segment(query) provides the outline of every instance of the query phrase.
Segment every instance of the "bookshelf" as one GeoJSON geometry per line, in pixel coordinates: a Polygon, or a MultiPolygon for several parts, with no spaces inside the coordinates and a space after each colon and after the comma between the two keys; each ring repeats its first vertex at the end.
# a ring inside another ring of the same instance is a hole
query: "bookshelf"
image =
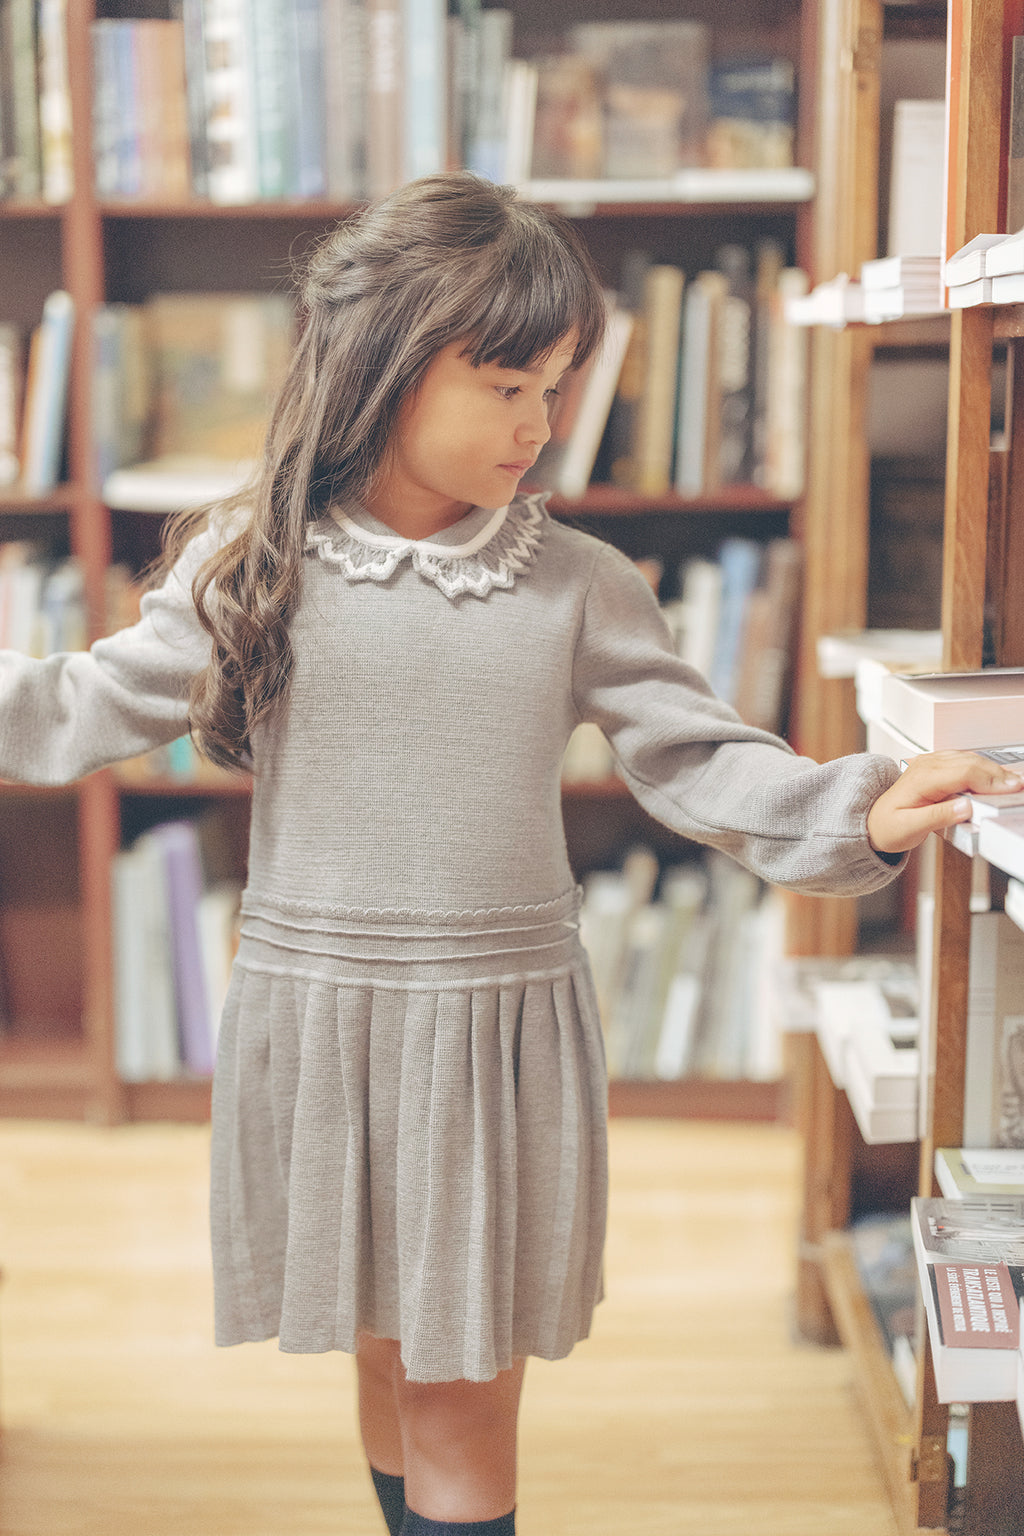
{"type": "MultiPolygon", "coordinates": [[[[1024,1454],[1015,1403],[975,1404],[969,1409],[966,1471],[956,1478],[949,1453],[950,1410],[937,1402],[926,1335],[919,1351],[911,1403],[901,1392],[843,1227],[859,1209],[906,1210],[912,1193],[933,1194],[933,1148],[963,1143],[969,921],[973,841],[959,834],[936,841],[930,1020],[936,1062],[918,1144],[867,1149],[860,1143],[845,1096],[834,1086],[814,1038],[794,1040],[794,1098],[807,1152],[796,1315],[803,1334],[823,1342],[839,1337],[852,1352],[862,1397],[901,1533],[951,1530],[986,1536],[1021,1528],[1024,1454]]],[[[1020,310],[985,306],[935,319],[816,335],[811,478],[805,513],[811,562],[829,527],[846,527],[838,554],[849,590],[841,622],[854,628],[864,624],[869,596],[869,450],[865,419],[873,360],[888,351],[949,357],[941,605],[944,670],[969,670],[986,663],[1020,665],[1024,659],[1018,597],[1024,580],[1021,449],[1024,405],[1020,310]],[[991,449],[994,383],[1005,374],[1006,449],[991,449]],[[839,436],[845,443],[835,467],[830,446],[839,436]]],[[[1024,32],[1023,8],[1000,0],[954,0],[943,6],[886,7],[871,0],[830,0],[823,13],[824,70],[836,72],[818,96],[826,108],[819,136],[821,187],[827,190],[815,247],[817,279],[852,272],[876,254],[880,77],[885,40],[911,25],[914,35],[947,38],[951,78],[945,248],[955,252],[980,231],[1000,230],[1008,112],[1006,63],[1009,37],[1024,32]]],[[[804,636],[802,719],[812,751],[829,756],[856,745],[859,734],[850,685],[813,677],[816,635],[839,624],[822,609],[804,636]]],[[[799,914],[807,953],[849,953],[857,942],[857,911],[850,903],[837,903],[799,914]]],[[[812,601],[827,588],[811,580],[812,601]]]]}
{"type": "MultiPolygon", "coordinates": [[[[218,204],[195,197],[183,203],[96,195],[92,144],[93,64],[90,29],[94,19],[169,16],[171,4],[88,0],[67,10],[73,193],[59,206],[34,198],[0,200],[4,300],[0,319],[33,325],[47,293],[61,286],[72,295],[78,316],[72,357],[66,482],[42,498],[0,489],[0,539],[40,537],[83,564],[92,632],[101,632],[105,573],[115,558],[140,566],[155,552],[155,517],[105,505],[93,473],[92,379],[88,318],[105,301],[140,302],[162,289],[272,291],[310,240],[353,205],[324,197],[218,204]]],[[[245,813],[245,786],[229,781],[141,777],[129,768],[103,771],[68,789],[47,791],[0,785],[0,963],[7,1016],[0,1031],[0,1115],[80,1115],[112,1123],[128,1118],[204,1118],[209,1111],[209,1083],[199,1080],[127,1084],[116,1075],[115,1060],[110,870],[119,847],[141,826],[213,805],[236,823],[245,813]],[[30,834],[34,857],[31,880],[19,867],[30,834]]],[[[668,181],[537,182],[526,191],[566,211],[581,227],[609,284],[617,284],[624,255],[636,245],[696,272],[724,241],[776,235],[793,263],[807,265],[815,218],[811,158],[817,13],[815,0],[651,2],[644,15],[669,19],[683,15],[708,23],[718,40],[786,55],[801,73],[795,166],[783,170],[688,171],[668,181]]],[[[553,510],[614,541],[632,555],[661,554],[667,566],[736,532],[763,539],[801,530],[800,504],[743,484],[691,498],[647,496],[596,483],[579,501],[553,500],[553,510]]],[[[684,1082],[615,1084],[613,1112],[774,1119],[784,1094],[778,1083],[684,1082]]],[[[617,781],[566,786],[565,803],[570,850],[582,866],[616,839],[620,850],[640,833],[659,838],[617,781]]],[[[515,7],[516,44],[550,29],[549,8],[537,0],[521,0],[515,7]]],[[[559,23],[616,14],[591,0],[572,0],[559,23]]]]}

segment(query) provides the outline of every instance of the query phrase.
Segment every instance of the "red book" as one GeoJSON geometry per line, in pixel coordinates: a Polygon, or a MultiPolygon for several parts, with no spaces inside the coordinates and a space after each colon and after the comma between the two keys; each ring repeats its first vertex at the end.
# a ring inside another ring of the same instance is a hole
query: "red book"
{"type": "Polygon", "coordinates": [[[933,1267],[935,1294],[943,1345],[947,1347],[998,1349],[1016,1349],[1019,1342],[1019,1308],[1008,1267],[1006,1263],[959,1262],[955,1263],[936,1263],[933,1267]]]}

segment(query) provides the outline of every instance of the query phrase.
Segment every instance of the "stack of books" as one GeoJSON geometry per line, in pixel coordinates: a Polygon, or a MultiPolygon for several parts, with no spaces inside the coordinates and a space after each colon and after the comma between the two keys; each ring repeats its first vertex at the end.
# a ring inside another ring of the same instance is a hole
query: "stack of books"
{"type": "Polygon", "coordinates": [[[943,270],[943,278],[948,290],[948,307],[961,308],[984,303],[1017,303],[1024,300],[1024,229],[1009,234],[981,233],[946,260],[943,270]]]}
{"type": "Polygon", "coordinates": [[[1016,1401],[1018,1394],[1020,1328],[1019,1299],[1024,1292],[1024,1200],[1019,1197],[967,1197],[959,1198],[915,1198],[912,1202],[912,1229],[932,1353],[937,1395],[940,1402],[1016,1401]]]}
{"type": "Polygon", "coordinates": [[[941,258],[937,255],[894,255],[865,262],[861,266],[860,279],[863,292],[863,317],[865,321],[874,323],[911,316],[942,313],[944,309],[940,280],[941,258]]]}

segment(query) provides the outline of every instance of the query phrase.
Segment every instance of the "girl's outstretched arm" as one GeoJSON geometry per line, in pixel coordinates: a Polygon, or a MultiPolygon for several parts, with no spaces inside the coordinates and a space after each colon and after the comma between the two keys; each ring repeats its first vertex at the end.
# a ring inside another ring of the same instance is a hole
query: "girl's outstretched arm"
{"type": "Polygon", "coordinates": [[[143,596],[141,622],[95,643],[88,652],[59,653],[40,661],[12,651],[0,651],[0,778],[42,785],[64,784],[108,764],[141,753],[183,734],[188,730],[188,700],[192,678],[208,664],[212,641],[199,623],[190,588],[195,573],[214,548],[217,535],[208,530],[194,538],[161,586],[143,596]]]}
{"type": "Polygon", "coordinates": [[[971,806],[966,793],[989,794],[1011,793],[1024,789],[1024,780],[1017,772],[972,752],[949,751],[921,755],[912,759],[900,777],[874,801],[868,812],[867,829],[871,845],[882,854],[907,851],[921,844],[929,835],[970,819],[971,806]]]}

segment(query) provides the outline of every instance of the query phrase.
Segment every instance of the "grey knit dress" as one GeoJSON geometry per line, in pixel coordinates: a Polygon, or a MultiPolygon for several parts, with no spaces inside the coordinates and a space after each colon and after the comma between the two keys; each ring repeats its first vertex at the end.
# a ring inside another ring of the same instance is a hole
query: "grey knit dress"
{"type": "MultiPolygon", "coordinates": [[[[214,1089],[211,1206],[218,1342],[228,1344],[276,1336],[285,1351],[353,1350],[360,1329],[398,1340],[413,1380],[488,1379],[519,1355],[564,1356],[587,1333],[600,1292],[606,1197],[606,1087],[600,1026],[576,920],[578,903],[561,824],[560,763],[573,726],[595,720],[610,738],[625,780],[650,813],[685,835],[727,851],[766,879],[809,892],[859,894],[884,885],[896,871],[869,848],[865,812],[897,772],[885,759],[862,755],[819,766],[742,722],[678,658],[646,582],[620,552],[549,519],[538,497],[498,510],[477,509],[429,542],[401,540],[358,508],[335,514],[310,528],[301,601],[293,623],[295,667],[287,703],[253,743],[255,781],[242,936],[220,1034],[214,1089]]],[[[79,654],[34,661],[6,652],[0,659],[0,775],[38,783],[63,782],[182,734],[188,683],[210,654],[190,598],[191,578],[218,535],[198,536],[161,588],[145,598],[141,623],[79,654]]]]}

